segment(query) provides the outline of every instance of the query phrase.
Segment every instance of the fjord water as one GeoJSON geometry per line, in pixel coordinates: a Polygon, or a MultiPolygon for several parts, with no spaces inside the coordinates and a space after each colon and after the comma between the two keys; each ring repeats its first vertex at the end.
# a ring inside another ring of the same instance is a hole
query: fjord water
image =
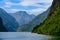
{"type": "Polygon", "coordinates": [[[29,32],[11,32],[5,33],[7,32],[1,32],[0,35],[0,40],[50,40],[52,37],[51,36],[38,34],[29,32]]]}

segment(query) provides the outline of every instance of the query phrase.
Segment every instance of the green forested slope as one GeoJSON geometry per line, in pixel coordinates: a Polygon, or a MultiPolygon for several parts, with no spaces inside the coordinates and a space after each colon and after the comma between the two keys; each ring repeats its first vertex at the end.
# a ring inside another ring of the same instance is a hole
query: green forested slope
{"type": "Polygon", "coordinates": [[[41,24],[35,27],[32,32],[33,32],[37,33],[42,34],[55,35],[60,35],[60,0],[53,0],[52,6],[51,7],[50,14],[49,14],[47,19],[41,24]]]}

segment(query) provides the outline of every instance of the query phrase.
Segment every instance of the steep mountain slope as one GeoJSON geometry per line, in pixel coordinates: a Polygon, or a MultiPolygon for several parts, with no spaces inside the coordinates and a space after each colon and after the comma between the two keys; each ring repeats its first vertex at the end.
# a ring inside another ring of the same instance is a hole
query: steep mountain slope
{"type": "Polygon", "coordinates": [[[13,17],[6,12],[6,11],[1,8],[0,9],[0,17],[2,18],[3,24],[7,30],[13,32],[11,31],[16,31],[16,30],[18,26],[18,24],[14,18],[15,17],[13,17]]]}
{"type": "Polygon", "coordinates": [[[40,24],[41,23],[46,19],[49,12],[50,8],[48,8],[47,11],[46,11],[39,15],[37,17],[27,24],[23,25],[18,28],[18,31],[32,31],[35,26],[40,24]]]}
{"type": "Polygon", "coordinates": [[[7,32],[7,29],[4,27],[1,17],[0,18],[0,32],[7,32]]]}
{"type": "Polygon", "coordinates": [[[32,21],[33,18],[34,20],[35,16],[33,15],[26,14],[28,13],[24,11],[19,11],[15,13],[10,13],[10,16],[11,14],[14,18],[15,16],[15,18],[19,24],[20,26],[24,24],[26,24],[31,21],[32,21]]]}
{"type": "Polygon", "coordinates": [[[34,32],[42,34],[55,35],[60,35],[60,0],[53,0],[52,6],[51,7],[50,14],[49,14],[47,19],[41,24],[36,26],[33,30],[33,32],[34,32]]]}

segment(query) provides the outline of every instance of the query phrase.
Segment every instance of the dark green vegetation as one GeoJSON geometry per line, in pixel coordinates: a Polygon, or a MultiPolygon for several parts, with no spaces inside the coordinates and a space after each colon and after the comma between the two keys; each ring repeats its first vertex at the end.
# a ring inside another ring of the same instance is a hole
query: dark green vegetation
{"type": "Polygon", "coordinates": [[[50,39],[52,40],[60,40],[60,38],[58,37],[54,38],[50,39]]]}
{"type": "Polygon", "coordinates": [[[3,23],[1,17],[0,18],[0,32],[7,32],[6,28],[3,26],[3,23]]]}
{"type": "Polygon", "coordinates": [[[42,23],[34,28],[32,32],[39,33],[39,34],[43,34],[54,35],[60,35],[60,0],[53,0],[53,1],[50,12],[47,19],[42,23]]]}

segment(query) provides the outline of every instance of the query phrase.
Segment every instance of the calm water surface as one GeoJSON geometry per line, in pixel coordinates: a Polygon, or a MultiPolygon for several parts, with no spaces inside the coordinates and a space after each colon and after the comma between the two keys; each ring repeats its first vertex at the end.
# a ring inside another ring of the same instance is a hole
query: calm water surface
{"type": "Polygon", "coordinates": [[[34,33],[28,32],[1,32],[0,35],[0,40],[54,40],[56,39],[52,39],[52,36],[44,35],[34,33]]]}

